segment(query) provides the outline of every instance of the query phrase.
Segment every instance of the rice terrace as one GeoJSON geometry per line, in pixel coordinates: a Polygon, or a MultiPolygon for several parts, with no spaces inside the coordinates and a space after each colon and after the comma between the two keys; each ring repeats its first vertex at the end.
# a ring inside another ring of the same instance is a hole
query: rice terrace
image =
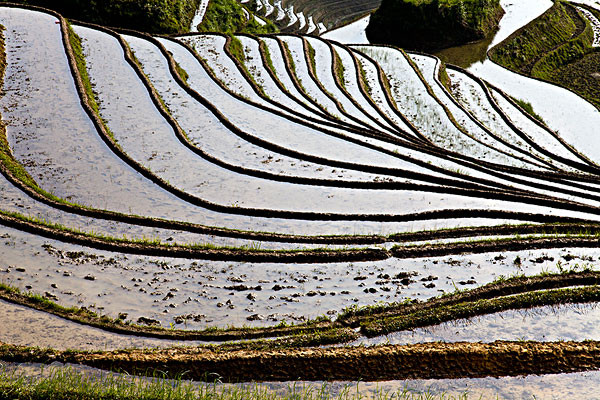
{"type": "Polygon", "coordinates": [[[600,62],[600,2],[551,0],[27,0],[0,2],[0,399],[492,399],[600,398],[600,62]]]}

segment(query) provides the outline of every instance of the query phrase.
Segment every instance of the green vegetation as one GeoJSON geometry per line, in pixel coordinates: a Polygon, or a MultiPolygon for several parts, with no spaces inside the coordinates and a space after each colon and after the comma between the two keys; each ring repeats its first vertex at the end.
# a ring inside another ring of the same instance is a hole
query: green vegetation
{"type": "Polygon", "coordinates": [[[175,70],[176,68],[177,73],[183,81],[183,82],[187,84],[188,83],[189,75],[185,69],[181,67],[181,65],[176,61],[174,61],[175,65],[175,70]]]}
{"type": "Polygon", "coordinates": [[[539,306],[553,305],[571,303],[596,302],[600,301],[600,290],[597,286],[581,288],[539,291],[521,294],[514,296],[480,300],[456,304],[444,305],[430,309],[422,309],[396,317],[394,316],[386,318],[367,321],[361,325],[361,332],[367,336],[372,337],[396,331],[402,331],[422,327],[435,325],[440,323],[513,309],[524,309],[539,306]]]}
{"type": "Polygon", "coordinates": [[[124,334],[183,340],[209,340],[214,341],[245,340],[265,338],[281,338],[281,340],[252,341],[208,346],[215,350],[268,349],[280,347],[303,347],[342,343],[355,339],[356,335],[353,331],[343,328],[333,326],[330,320],[325,317],[321,317],[296,325],[289,325],[284,322],[272,327],[233,327],[223,328],[211,327],[201,330],[182,330],[162,327],[154,325],[138,325],[120,319],[98,314],[84,307],[64,307],[40,295],[29,292],[25,293],[14,287],[0,283],[0,299],[58,316],[67,320],[113,332],[124,334]]]}
{"type": "Polygon", "coordinates": [[[87,68],[86,60],[83,51],[81,39],[74,31],[70,25],[68,25],[68,36],[75,59],[76,65],[82,80],[85,91],[87,95],[89,104],[95,113],[99,114],[99,108],[95,93],[94,93],[87,68]]]}
{"type": "MultiPolygon", "coordinates": [[[[68,399],[89,400],[130,400],[134,399],[145,400],[165,399],[172,400],[344,400],[357,400],[366,398],[364,393],[360,393],[357,388],[349,386],[341,389],[338,394],[334,394],[332,387],[326,383],[310,385],[290,384],[287,390],[277,393],[267,387],[258,384],[238,385],[220,385],[216,382],[196,385],[182,380],[185,376],[172,380],[166,380],[159,372],[155,378],[143,379],[122,375],[105,373],[101,375],[88,374],[69,368],[49,368],[47,376],[40,378],[30,378],[6,371],[0,372],[0,400],[64,400],[68,399]]],[[[392,392],[378,391],[377,400],[468,400],[467,393],[456,397],[444,394],[434,395],[428,392],[424,393],[412,392],[404,388],[392,392]]]]}
{"type": "Polygon", "coordinates": [[[334,55],[335,71],[337,79],[340,85],[345,89],[346,89],[345,77],[344,76],[345,72],[345,68],[341,59],[337,52],[334,51],[334,55]]]}
{"type": "Polygon", "coordinates": [[[315,50],[311,44],[307,41],[305,41],[306,48],[308,53],[309,62],[313,72],[316,73],[316,68],[317,70],[316,64],[315,55],[315,50]]]}
{"type": "Polygon", "coordinates": [[[577,31],[577,26],[565,3],[556,2],[549,10],[526,26],[516,32],[495,48],[491,50],[490,55],[491,59],[513,70],[527,75],[531,74],[536,63],[547,54],[570,40],[577,31]]]}
{"type": "Polygon", "coordinates": [[[266,34],[278,32],[278,28],[270,21],[265,19],[266,25],[261,25],[255,19],[253,13],[249,11],[235,0],[210,0],[204,19],[198,27],[199,32],[243,33],[256,34],[266,34]]]}
{"type": "Polygon", "coordinates": [[[372,15],[366,31],[367,36],[371,43],[387,43],[413,50],[432,50],[466,43],[475,40],[484,38],[496,28],[503,12],[498,0],[383,0],[379,9],[372,15]]]}
{"type": "Polygon", "coordinates": [[[120,27],[154,33],[180,33],[187,32],[201,0],[51,0],[0,0],[0,3],[9,1],[44,7],[56,11],[66,17],[106,26],[120,27]]]}
{"type": "MultiPolygon", "coordinates": [[[[597,49],[592,47],[593,37],[593,30],[591,24],[578,10],[568,3],[558,1],[542,15],[512,35],[490,51],[490,59],[516,72],[554,83],[574,91],[596,106],[600,108],[600,82],[597,76],[597,66],[600,59],[597,49]]],[[[590,8],[589,10],[598,16],[598,12],[590,8]]]]}
{"type": "MultiPolygon", "coordinates": [[[[103,129],[113,142],[118,149],[120,147],[113,133],[110,129],[106,121],[102,117],[100,113],[98,95],[93,90],[93,85],[90,78],[85,57],[82,46],[81,39],[73,30],[71,26],[67,24],[68,30],[68,35],[69,43],[73,52],[74,60],[77,70],[82,82],[85,95],[88,104],[102,125],[103,129]]],[[[53,197],[52,198],[57,201],[64,202],[63,200],[53,197]]]]}
{"type": "Polygon", "coordinates": [[[519,106],[520,107],[531,116],[543,124],[545,124],[545,122],[542,117],[537,114],[533,109],[533,106],[528,102],[524,100],[520,99],[513,99],[519,106]]]}
{"type": "Polygon", "coordinates": [[[250,73],[246,64],[246,54],[242,42],[235,36],[231,35],[227,43],[226,44],[225,49],[234,60],[236,60],[238,65],[243,69],[245,76],[249,79],[253,86],[260,94],[264,98],[268,98],[268,96],[265,92],[263,87],[257,82],[253,74],[250,73]]]}
{"type": "Polygon", "coordinates": [[[451,81],[446,69],[446,64],[442,63],[439,71],[439,75],[438,78],[440,81],[448,91],[451,91],[451,81]]]}
{"type": "Polygon", "coordinates": [[[363,84],[366,91],[369,97],[372,97],[372,89],[370,85],[365,71],[363,66],[361,62],[359,60],[358,65],[360,76],[360,82],[363,84]]]}

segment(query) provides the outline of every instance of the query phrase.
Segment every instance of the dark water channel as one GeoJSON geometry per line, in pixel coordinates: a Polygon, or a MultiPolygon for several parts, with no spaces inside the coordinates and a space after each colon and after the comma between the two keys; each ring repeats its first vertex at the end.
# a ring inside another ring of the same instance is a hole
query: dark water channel
{"type": "Polygon", "coordinates": [[[487,51],[498,31],[496,29],[495,31],[482,40],[473,42],[463,45],[443,49],[433,53],[433,54],[441,59],[444,63],[456,65],[465,68],[467,68],[476,63],[485,61],[487,58],[487,51]]]}

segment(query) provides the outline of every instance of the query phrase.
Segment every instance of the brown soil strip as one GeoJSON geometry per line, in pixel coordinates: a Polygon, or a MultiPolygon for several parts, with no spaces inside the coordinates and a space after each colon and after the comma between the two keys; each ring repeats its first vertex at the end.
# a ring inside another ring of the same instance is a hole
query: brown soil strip
{"type": "Polygon", "coordinates": [[[557,237],[553,238],[541,237],[539,238],[532,238],[484,241],[480,242],[464,243],[450,243],[438,245],[428,245],[405,247],[395,247],[391,250],[394,257],[399,258],[410,258],[433,257],[460,254],[476,254],[492,252],[501,252],[539,249],[562,248],[596,248],[600,246],[600,239],[595,237],[557,237]]]}
{"type": "Polygon", "coordinates": [[[379,248],[338,250],[294,250],[290,251],[282,250],[251,250],[231,248],[189,247],[174,245],[158,245],[107,239],[38,224],[7,215],[0,214],[0,225],[6,226],[48,238],[98,249],[133,254],[182,258],[228,261],[262,262],[299,263],[372,261],[386,259],[390,256],[388,251],[379,248]]]}
{"type": "Polygon", "coordinates": [[[388,237],[389,241],[404,242],[409,242],[466,237],[502,235],[528,235],[539,234],[562,235],[571,234],[576,235],[580,234],[585,235],[600,235],[600,224],[595,224],[572,224],[518,225],[507,225],[484,227],[470,227],[451,229],[444,229],[433,231],[412,232],[393,234],[388,237]]]}
{"type": "Polygon", "coordinates": [[[587,286],[575,288],[537,291],[524,293],[518,295],[491,299],[485,299],[451,305],[443,305],[429,309],[423,309],[413,312],[408,312],[386,318],[374,318],[361,323],[361,333],[367,337],[377,337],[388,333],[404,331],[412,329],[437,325],[447,322],[471,318],[476,316],[492,314],[508,310],[528,309],[532,307],[550,306],[577,303],[598,303],[600,299],[600,291],[597,286],[587,286]]]}
{"type": "Polygon", "coordinates": [[[186,379],[213,380],[216,374],[227,382],[249,381],[338,380],[362,380],[367,381],[413,379],[451,379],[471,377],[508,376],[586,371],[600,368],[600,342],[593,341],[577,342],[514,342],[498,341],[490,344],[474,343],[430,343],[426,344],[344,348],[284,349],[268,351],[218,351],[206,349],[178,348],[150,351],[127,350],[110,352],[62,352],[5,345],[0,346],[0,359],[10,362],[29,362],[46,363],[57,362],[80,364],[102,369],[109,369],[136,374],[149,374],[156,370],[167,371],[170,377],[185,375],[186,379]]]}
{"type": "Polygon", "coordinates": [[[600,284],[600,271],[584,271],[582,272],[571,272],[562,274],[544,275],[529,277],[517,277],[495,282],[473,289],[430,299],[424,302],[414,302],[393,304],[387,304],[367,307],[355,310],[349,310],[339,315],[337,322],[345,326],[358,327],[362,321],[379,320],[384,318],[411,314],[425,310],[434,310],[435,308],[490,299],[536,291],[577,286],[591,286],[600,284]]]}

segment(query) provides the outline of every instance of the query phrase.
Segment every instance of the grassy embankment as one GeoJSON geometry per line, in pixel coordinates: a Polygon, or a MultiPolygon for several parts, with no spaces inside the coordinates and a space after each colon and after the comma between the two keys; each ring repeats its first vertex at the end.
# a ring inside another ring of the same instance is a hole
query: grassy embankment
{"type": "MultiPolygon", "coordinates": [[[[105,26],[131,29],[151,33],[172,34],[188,32],[193,18],[201,0],[56,0],[52,1],[42,0],[0,0],[0,4],[4,2],[14,2],[44,7],[56,11],[67,18],[89,22],[105,26]]],[[[277,27],[269,20],[265,20],[265,25],[259,24],[255,19],[253,14],[246,9],[250,16],[244,12],[245,7],[234,0],[211,0],[208,7],[203,21],[199,27],[199,32],[220,32],[227,33],[242,32],[256,34],[274,33],[278,31],[277,27]]]]}
{"type": "MultiPolygon", "coordinates": [[[[600,64],[600,52],[591,46],[593,41],[593,31],[590,24],[575,8],[564,2],[556,2],[548,11],[512,35],[489,52],[490,59],[499,64],[516,72],[563,86],[574,91],[600,109],[600,85],[598,65],[600,64]]],[[[595,12],[598,17],[600,12],[595,12]]]]}
{"type": "Polygon", "coordinates": [[[101,25],[125,28],[154,33],[180,33],[187,32],[201,0],[55,0],[51,1],[45,0],[0,0],[0,3],[9,1],[43,7],[54,10],[68,18],[80,20],[101,25]]]}
{"type": "Polygon", "coordinates": [[[264,18],[265,25],[259,24],[254,17],[253,13],[240,4],[235,0],[211,0],[208,7],[203,21],[198,27],[199,32],[243,33],[254,34],[266,34],[278,32],[278,28],[270,21],[264,18]]]}
{"type": "Polygon", "coordinates": [[[366,32],[371,43],[383,43],[396,45],[410,50],[433,50],[457,45],[484,38],[496,28],[503,12],[498,0],[383,0],[381,6],[372,16],[366,32]]]}
{"type": "MultiPolygon", "coordinates": [[[[366,399],[366,396],[353,387],[344,387],[337,395],[333,393],[334,388],[326,383],[313,385],[293,384],[279,394],[265,386],[257,384],[226,386],[210,383],[195,386],[180,379],[172,381],[160,378],[154,378],[150,380],[140,380],[122,375],[106,374],[100,377],[75,371],[71,369],[57,369],[50,370],[49,376],[39,379],[24,378],[9,372],[0,372],[0,400],[57,400],[64,399],[97,400],[103,399],[122,400],[138,399],[142,400],[159,399],[182,400],[239,400],[243,399],[262,400],[343,400],[366,399]]],[[[444,394],[434,395],[428,392],[424,393],[412,392],[404,388],[394,391],[377,393],[378,400],[468,400],[467,393],[455,397],[444,394]]]]}

